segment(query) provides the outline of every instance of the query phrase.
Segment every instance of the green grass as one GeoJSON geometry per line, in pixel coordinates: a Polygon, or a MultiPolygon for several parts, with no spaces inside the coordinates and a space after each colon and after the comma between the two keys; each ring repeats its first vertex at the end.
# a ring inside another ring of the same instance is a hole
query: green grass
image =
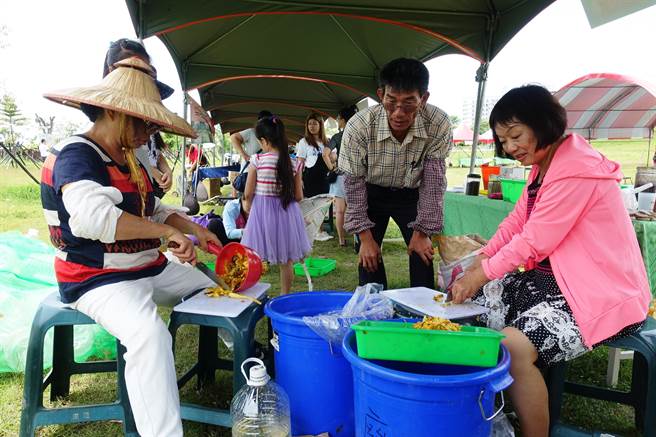
{"type": "MultiPolygon", "coordinates": [[[[38,230],[38,238],[48,241],[47,227],[44,222],[39,197],[38,187],[18,169],[0,167],[0,232],[15,230],[25,232],[31,228],[38,230]]],[[[563,420],[590,429],[601,429],[617,434],[629,436],[638,435],[633,424],[633,414],[630,408],[614,404],[566,395],[563,410],[563,420]]],[[[325,242],[315,242],[313,256],[337,259],[337,269],[324,277],[314,278],[314,289],[352,290],[357,282],[357,258],[352,247],[340,248],[335,239],[325,242]]],[[[18,434],[22,393],[22,374],[0,374],[0,436],[14,436],[18,434]]],[[[115,394],[115,377],[111,374],[74,376],[71,394],[67,400],[58,401],[57,405],[99,402],[110,400],[115,394]]],[[[397,226],[391,223],[386,236],[392,240],[384,243],[384,254],[389,286],[393,288],[408,286],[407,255],[397,226]]],[[[181,400],[197,402],[226,409],[231,398],[231,376],[229,372],[218,371],[216,383],[197,392],[194,379],[181,391],[181,400]]],[[[636,165],[645,165],[647,154],[646,141],[595,142],[595,145],[609,157],[622,163],[625,174],[634,177],[636,165]]],[[[604,385],[606,368],[606,348],[600,348],[575,361],[568,371],[572,380],[604,385]]],[[[62,426],[57,425],[41,429],[38,436],[110,437],[121,435],[121,426],[116,423],[97,423],[62,426]]],[[[197,327],[182,327],[177,334],[176,365],[179,375],[193,364],[197,345],[197,327]]],[[[230,436],[228,429],[193,423],[185,423],[185,436],[230,436]]],[[[448,168],[447,175],[450,185],[461,185],[467,172],[467,168],[448,168]]],[[[626,390],[630,385],[630,360],[624,360],[621,366],[619,387],[626,390]]],[[[273,296],[278,293],[278,269],[274,265],[262,280],[273,283],[273,296]]],[[[265,325],[261,322],[258,326],[256,336],[259,342],[266,343],[265,325]]],[[[295,277],[294,290],[304,290],[305,278],[295,277]]],[[[180,199],[167,194],[164,202],[179,205],[180,199]]],[[[161,308],[160,313],[164,320],[168,320],[170,310],[161,308]]],[[[208,255],[201,254],[200,259],[206,261],[212,260],[208,255]]],[[[229,356],[228,351],[222,348],[223,355],[229,356]]],[[[38,175],[38,170],[32,167],[33,174],[38,175]]],[[[203,206],[205,212],[210,206],[203,206]]]]}

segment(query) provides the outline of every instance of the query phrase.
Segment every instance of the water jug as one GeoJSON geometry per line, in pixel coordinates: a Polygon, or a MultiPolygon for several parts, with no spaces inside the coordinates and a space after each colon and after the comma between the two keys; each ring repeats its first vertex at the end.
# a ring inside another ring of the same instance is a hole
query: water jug
{"type": "Polygon", "coordinates": [[[232,399],[230,411],[233,423],[232,432],[232,437],[286,437],[291,436],[290,412],[288,396],[278,384],[271,380],[262,361],[256,358],[249,358],[242,363],[241,370],[247,382],[232,399]],[[249,369],[249,376],[246,375],[245,364],[250,362],[257,363],[249,369]]]}

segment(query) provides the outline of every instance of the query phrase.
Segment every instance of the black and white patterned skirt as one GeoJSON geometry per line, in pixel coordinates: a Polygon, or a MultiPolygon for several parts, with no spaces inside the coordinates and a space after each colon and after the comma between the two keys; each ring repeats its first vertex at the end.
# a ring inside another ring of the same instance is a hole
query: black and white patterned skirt
{"type": "MultiPolygon", "coordinates": [[[[547,367],[558,362],[571,360],[591,350],[585,344],[570,308],[559,288],[553,274],[536,270],[507,274],[503,279],[489,282],[471,298],[473,302],[491,309],[489,313],[478,317],[477,323],[499,331],[505,327],[514,327],[526,335],[535,347],[538,353],[537,366],[541,368],[547,367]]],[[[639,331],[644,322],[640,322],[626,327],[616,335],[594,346],[595,347],[604,343],[639,331]]]]}

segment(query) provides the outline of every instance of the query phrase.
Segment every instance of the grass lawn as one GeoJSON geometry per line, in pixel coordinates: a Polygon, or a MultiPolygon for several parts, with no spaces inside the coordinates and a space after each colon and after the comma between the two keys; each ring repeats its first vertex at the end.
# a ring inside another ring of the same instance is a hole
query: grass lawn
{"type": "MultiPolygon", "coordinates": [[[[3,206],[0,210],[0,232],[15,230],[25,232],[30,228],[38,230],[38,238],[47,241],[47,231],[41,210],[38,187],[17,168],[0,168],[0,200],[3,206]]],[[[592,429],[599,429],[626,436],[638,435],[633,424],[633,414],[630,408],[599,401],[592,401],[567,395],[563,411],[563,420],[592,429]]],[[[352,247],[340,248],[335,239],[325,242],[315,242],[313,256],[337,259],[337,270],[313,281],[315,290],[353,290],[357,281],[357,258],[352,247]]],[[[0,436],[14,436],[18,434],[22,393],[22,374],[0,374],[0,436]]],[[[58,404],[72,404],[100,402],[112,399],[115,393],[115,380],[112,374],[74,377],[69,398],[58,402],[58,404]]],[[[396,240],[401,236],[395,225],[391,224],[386,237],[395,239],[384,244],[384,254],[390,289],[408,285],[407,257],[404,244],[396,240]]],[[[595,143],[609,158],[621,162],[626,175],[634,177],[636,166],[646,163],[647,149],[645,141],[615,141],[595,143]]],[[[195,391],[195,381],[191,381],[181,392],[182,400],[202,402],[207,405],[227,408],[231,398],[231,374],[220,370],[217,374],[217,384],[200,391],[195,391]]],[[[601,385],[606,377],[606,348],[600,348],[575,361],[569,370],[571,380],[591,382],[601,385]]],[[[39,436],[109,437],[121,435],[120,425],[116,423],[99,423],[87,425],[53,426],[40,430],[39,436]]],[[[197,328],[183,326],[177,336],[176,365],[180,374],[192,365],[196,351],[197,328]]],[[[230,436],[230,430],[185,422],[185,436],[230,436]]],[[[467,172],[467,168],[449,168],[447,174],[450,185],[461,185],[467,172]]],[[[619,387],[626,390],[630,385],[630,361],[624,360],[621,366],[619,387]]],[[[273,283],[273,296],[278,292],[278,269],[274,266],[262,280],[273,283]]],[[[266,343],[265,325],[261,322],[258,326],[257,337],[260,342],[266,343]]],[[[304,290],[305,278],[297,277],[294,286],[294,290],[304,290]]],[[[168,195],[165,201],[178,205],[181,199],[168,195]]],[[[169,309],[160,309],[160,315],[168,321],[169,309]]],[[[201,260],[210,260],[208,256],[201,254],[201,260]]],[[[35,175],[39,172],[32,168],[35,175]]]]}

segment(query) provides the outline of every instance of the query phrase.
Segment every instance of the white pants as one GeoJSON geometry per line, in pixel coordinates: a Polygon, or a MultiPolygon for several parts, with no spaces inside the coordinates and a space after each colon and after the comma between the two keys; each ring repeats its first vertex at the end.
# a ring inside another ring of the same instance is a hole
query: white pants
{"type": "Polygon", "coordinates": [[[69,306],[87,315],[118,339],[126,347],[125,362],[125,379],[129,398],[138,432],[143,437],[170,437],[183,435],[180,411],[180,406],[171,340],[167,327],[157,313],[157,305],[173,306],[182,297],[197,289],[214,286],[213,282],[198,270],[187,265],[170,262],[164,271],[157,276],[105,285],[89,291],[69,306]]]}

